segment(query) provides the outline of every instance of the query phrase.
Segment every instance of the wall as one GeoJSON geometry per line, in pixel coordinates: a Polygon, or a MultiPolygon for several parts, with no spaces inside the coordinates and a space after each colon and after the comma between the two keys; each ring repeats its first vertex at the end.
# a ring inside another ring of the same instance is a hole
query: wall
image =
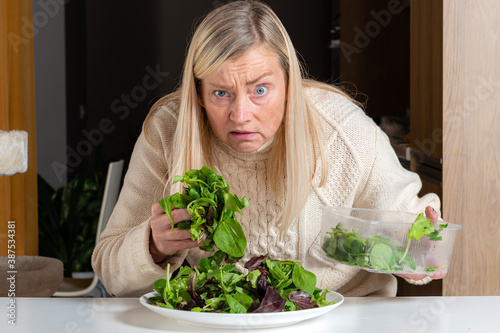
{"type": "MultiPolygon", "coordinates": [[[[97,133],[103,120],[109,125],[105,129],[102,141],[102,154],[107,161],[121,158],[128,159],[142,127],[143,120],[154,102],[176,88],[180,75],[187,46],[195,20],[212,9],[230,1],[208,1],[204,0],[180,1],[157,1],[140,2],[127,0],[123,1],[107,1],[87,0],[86,5],[86,59],[84,65],[87,69],[86,123],[81,128],[94,133],[95,140],[99,138],[97,133]]],[[[329,41],[329,30],[331,17],[330,0],[315,1],[303,6],[301,2],[293,2],[282,0],[266,0],[277,13],[290,34],[296,48],[305,60],[312,75],[320,79],[329,80],[331,71],[329,41]]],[[[77,145],[88,139],[82,136],[69,144],[78,152],[77,145]]],[[[97,146],[93,145],[93,151],[98,152],[97,146]]]]}
{"type": "Polygon", "coordinates": [[[23,255],[36,255],[38,251],[38,212],[36,208],[37,204],[37,184],[36,137],[33,46],[31,29],[32,23],[32,7],[30,1],[0,1],[0,78],[1,82],[0,95],[0,130],[24,130],[28,133],[27,152],[28,167],[26,172],[8,176],[0,176],[0,256],[9,256],[13,261],[9,261],[10,269],[15,271],[15,257],[23,255]]]}
{"type": "Polygon", "coordinates": [[[53,186],[57,188],[65,184],[66,179],[65,175],[59,178],[54,171],[55,163],[66,164],[66,99],[64,23],[64,8],[55,1],[51,7],[41,6],[42,2],[33,0],[34,31],[33,35],[34,47],[36,124],[37,128],[37,161],[39,174],[53,186]]]}
{"type": "Polygon", "coordinates": [[[412,50],[411,55],[412,137],[417,149],[427,156],[442,159],[442,216],[445,221],[463,226],[458,232],[451,263],[446,276],[442,281],[442,294],[446,296],[479,296],[500,295],[500,201],[500,115],[497,108],[500,103],[500,70],[498,63],[500,52],[500,21],[498,17],[500,3],[495,0],[480,0],[472,2],[465,0],[421,0],[412,2],[412,50]]]}
{"type": "Polygon", "coordinates": [[[340,0],[341,24],[340,65],[341,74],[340,83],[353,93],[358,93],[355,97],[359,102],[365,103],[365,110],[367,114],[376,120],[383,116],[404,117],[409,106],[409,38],[410,30],[409,19],[410,13],[408,0],[340,0]]]}
{"type": "MultiPolygon", "coordinates": [[[[104,163],[121,158],[128,159],[141,129],[142,123],[152,104],[162,96],[174,90],[180,76],[185,52],[194,20],[208,11],[230,1],[226,0],[208,0],[174,1],[153,0],[145,2],[127,0],[121,1],[106,1],[88,0],[84,2],[69,1],[64,7],[56,1],[48,2],[33,0],[33,12],[35,16],[35,67],[36,101],[38,136],[38,161],[40,174],[54,187],[62,186],[75,173],[81,169],[87,157],[98,155],[103,157],[104,163]],[[158,73],[156,79],[149,82],[155,87],[147,90],[143,81],[152,72],[158,73]]],[[[282,0],[268,0],[287,28],[296,47],[312,76],[321,80],[331,80],[331,62],[329,44],[332,4],[338,7],[338,1],[322,0],[298,7],[302,3],[282,0]]]]}
{"type": "Polygon", "coordinates": [[[500,20],[498,14],[500,10],[500,3],[495,0],[479,0],[471,2],[466,0],[443,0],[444,8],[443,39],[443,197],[445,210],[443,216],[446,221],[461,225],[463,228],[458,234],[451,268],[452,274],[444,280],[444,295],[500,295],[500,114],[498,110],[500,103],[500,20]]]}

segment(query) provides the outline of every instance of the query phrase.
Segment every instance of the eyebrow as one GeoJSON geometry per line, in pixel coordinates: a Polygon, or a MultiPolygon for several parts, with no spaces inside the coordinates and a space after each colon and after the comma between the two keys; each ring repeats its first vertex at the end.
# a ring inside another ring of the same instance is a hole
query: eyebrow
{"type": "MultiPolygon", "coordinates": [[[[269,71],[265,72],[256,78],[252,80],[246,82],[246,85],[252,85],[263,79],[265,77],[273,75],[273,73],[272,71],[269,71]]],[[[212,86],[226,90],[229,90],[230,88],[230,87],[222,85],[211,83],[209,84],[212,86]]]]}
{"type": "Polygon", "coordinates": [[[273,73],[272,71],[268,71],[266,72],[265,72],[255,79],[250,81],[246,82],[247,85],[251,85],[256,83],[265,77],[268,76],[272,75],[273,73]]]}

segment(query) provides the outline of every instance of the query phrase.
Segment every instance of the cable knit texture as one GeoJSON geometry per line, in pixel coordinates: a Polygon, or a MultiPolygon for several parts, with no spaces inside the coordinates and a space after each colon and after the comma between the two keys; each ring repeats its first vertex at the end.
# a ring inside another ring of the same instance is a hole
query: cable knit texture
{"type": "MultiPolygon", "coordinates": [[[[212,154],[218,168],[231,187],[231,191],[241,197],[246,196],[250,204],[237,219],[242,225],[248,241],[247,251],[241,262],[245,263],[252,256],[268,254],[273,258],[303,260],[304,267],[316,274],[318,287],[337,291],[346,296],[396,296],[396,280],[392,275],[371,273],[326,259],[321,248],[321,206],[326,205],[405,211],[416,213],[424,210],[428,204],[439,210],[439,198],[433,193],[420,198],[416,195],[422,186],[419,177],[401,166],[386,136],[364,112],[349,100],[339,94],[315,88],[307,88],[307,95],[319,113],[328,153],[329,168],[326,186],[321,187],[313,186],[304,209],[294,221],[281,240],[277,223],[282,212],[283,202],[276,198],[268,187],[270,175],[267,171],[271,143],[267,143],[256,152],[245,154],[236,152],[212,136],[212,154]]],[[[166,176],[168,172],[164,156],[169,153],[173,134],[176,128],[178,108],[173,102],[157,111],[150,126],[151,144],[147,142],[143,133],[138,138],[118,201],[109,222],[93,255],[93,267],[108,291],[115,296],[139,296],[150,291],[155,280],[165,276],[166,262],[160,266],[155,264],[149,252],[151,205],[163,196],[166,176]]],[[[185,258],[192,265],[197,265],[198,260],[211,254],[197,249],[180,252],[168,259],[172,271],[180,266],[185,258]]]]}

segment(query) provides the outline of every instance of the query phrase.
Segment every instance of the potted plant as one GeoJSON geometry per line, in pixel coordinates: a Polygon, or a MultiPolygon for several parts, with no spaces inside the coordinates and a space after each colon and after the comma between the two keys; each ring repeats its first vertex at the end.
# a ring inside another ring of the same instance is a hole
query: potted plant
{"type": "Polygon", "coordinates": [[[95,244],[97,226],[102,200],[104,185],[103,172],[90,172],[89,168],[85,167],[68,181],[67,185],[56,190],[39,175],[38,176],[39,238],[39,255],[57,258],[64,263],[64,277],[72,277],[73,272],[92,272],[91,257],[95,244]]]}

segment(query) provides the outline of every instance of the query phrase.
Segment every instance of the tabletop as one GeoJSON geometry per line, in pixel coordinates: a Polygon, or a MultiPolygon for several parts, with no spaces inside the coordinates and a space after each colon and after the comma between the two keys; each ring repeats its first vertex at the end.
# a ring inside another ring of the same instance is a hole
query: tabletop
{"type": "Polygon", "coordinates": [[[164,317],[148,309],[140,303],[139,298],[0,298],[0,303],[5,312],[0,324],[0,332],[58,333],[67,332],[77,333],[90,332],[95,333],[104,332],[108,333],[115,332],[123,333],[142,332],[257,332],[261,333],[298,332],[306,333],[329,332],[441,332],[499,332],[500,296],[462,297],[346,297],[343,303],[331,311],[319,317],[283,327],[257,330],[247,326],[232,330],[225,330],[194,326],[164,317]]]}

